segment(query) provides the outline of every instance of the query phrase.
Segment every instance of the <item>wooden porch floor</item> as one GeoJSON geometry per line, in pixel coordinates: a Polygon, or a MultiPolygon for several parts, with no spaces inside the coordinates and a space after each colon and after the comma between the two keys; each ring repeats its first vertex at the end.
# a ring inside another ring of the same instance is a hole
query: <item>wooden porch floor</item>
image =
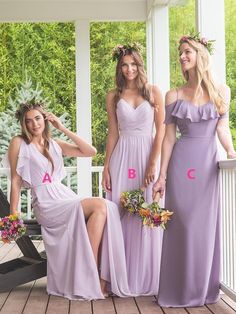
{"type": "MultiPolygon", "coordinates": [[[[236,314],[236,303],[222,293],[221,299],[217,304],[194,308],[160,308],[155,302],[155,297],[120,298],[115,297],[111,297],[105,300],[94,301],[90,302],[84,301],[71,301],[58,297],[48,296],[46,292],[46,277],[18,287],[7,293],[0,293],[0,313],[5,314],[16,314],[20,313],[29,314],[68,314],[133,314],[203,314],[232,314],[236,314]]],[[[0,241],[0,263],[7,261],[20,256],[20,252],[16,244],[3,245],[0,241]]],[[[43,245],[42,241],[34,241],[35,246],[41,251],[43,249],[43,245]]]]}

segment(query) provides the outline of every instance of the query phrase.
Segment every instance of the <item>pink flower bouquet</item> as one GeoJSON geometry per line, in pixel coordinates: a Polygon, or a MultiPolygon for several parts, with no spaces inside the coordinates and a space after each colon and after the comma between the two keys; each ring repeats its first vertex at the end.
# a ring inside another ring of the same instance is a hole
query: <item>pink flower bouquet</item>
{"type": "Polygon", "coordinates": [[[10,241],[15,241],[20,237],[24,235],[26,231],[26,228],[23,222],[24,221],[17,216],[19,215],[11,215],[0,218],[0,232],[1,240],[5,243],[10,243],[10,241]]]}
{"type": "Polygon", "coordinates": [[[161,226],[165,231],[167,223],[171,218],[170,218],[173,214],[173,212],[160,207],[158,203],[160,200],[154,199],[153,203],[149,204],[145,202],[142,189],[132,190],[134,191],[123,192],[121,195],[120,201],[123,208],[130,213],[138,215],[141,219],[144,226],[153,227],[157,227],[161,226]]]}

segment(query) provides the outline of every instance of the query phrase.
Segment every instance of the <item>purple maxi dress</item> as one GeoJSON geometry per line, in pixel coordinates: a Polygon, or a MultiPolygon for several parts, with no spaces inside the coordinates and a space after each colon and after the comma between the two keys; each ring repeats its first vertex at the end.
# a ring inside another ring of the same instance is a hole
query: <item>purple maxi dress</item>
{"type": "MultiPolygon", "coordinates": [[[[17,167],[17,173],[22,177],[24,186],[32,189],[33,205],[34,212],[38,222],[41,224],[42,234],[47,255],[47,290],[49,294],[61,296],[71,299],[103,299],[104,297],[100,288],[100,282],[97,268],[89,240],[84,216],[81,203],[81,198],[70,189],[60,182],[65,176],[61,147],[53,140],[50,141],[49,151],[54,163],[54,170],[51,176],[52,167],[47,158],[41,154],[33,143],[28,145],[22,140],[19,153],[17,167]]],[[[107,221],[103,236],[101,255],[101,277],[109,282],[113,293],[121,297],[129,295],[125,259],[124,245],[119,213],[117,206],[106,199],[107,211],[107,221]]]]}
{"type": "MultiPolygon", "coordinates": [[[[154,109],[146,99],[135,109],[128,103],[124,99],[120,99],[117,105],[117,111],[116,109],[120,135],[111,157],[109,167],[111,177],[112,191],[107,194],[107,198],[120,205],[120,196],[122,192],[137,189],[143,186],[145,173],[152,147],[153,141],[154,109]]],[[[127,269],[129,287],[132,294],[143,295],[155,295],[158,293],[160,264],[162,240],[162,230],[158,228],[143,227],[140,218],[132,214],[124,213],[121,208],[122,225],[124,237],[127,269]]],[[[150,184],[145,192],[145,197],[147,202],[152,202],[152,188],[153,184],[150,184]]]]}
{"type": "Polygon", "coordinates": [[[166,193],[165,207],[175,212],[164,234],[161,266],[160,285],[158,302],[161,306],[172,307],[178,307],[201,306],[205,304],[217,302],[219,295],[220,249],[219,212],[220,208],[218,178],[218,159],[216,141],[215,137],[218,120],[224,117],[218,114],[214,105],[210,102],[198,107],[185,100],[179,99],[166,107],[166,124],[176,123],[181,135],[174,146],[167,172],[166,193]]]}

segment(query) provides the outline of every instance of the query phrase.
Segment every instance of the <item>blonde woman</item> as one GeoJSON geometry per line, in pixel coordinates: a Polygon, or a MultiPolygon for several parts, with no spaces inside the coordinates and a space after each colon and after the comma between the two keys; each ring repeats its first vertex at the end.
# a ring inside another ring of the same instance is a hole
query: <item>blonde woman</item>
{"type": "Polygon", "coordinates": [[[224,148],[230,158],[236,158],[236,154],[233,147],[229,126],[228,114],[230,101],[230,92],[228,86],[219,86],[214,83],[210,68],[210,53],[212,49],[212,41],[208,41],[197,36],[183,36],[180,41],[179,48],[179,59],[183,75],[187,83],[179,88],[169,91],[166,96],[166,128],[162,151],[160,175],[153,188],[153,194],[160,190],[162,195],[166,190],[166,200],[165,207],[174,211],[174,216],[168,226],[168,230],[164,233],[159,296],[158,301],[161,306],[170,307],[182,307],[201,306],[205,304],[217,302],[219,294],[220,255],[219,212],[218,159],[216,141],[215,137],[217,133],[224,148]],[[182,135],[176,141],[176,126],[182,135]]]}
{"type": "MultiPolygon", "coordinates": [[[[160,153],[162,140],[164,133],[164,107],[161,93],[158,87],[148,84],[140,49],[137,44],[116,47],[114,51],[114,58],[117,62],[116,69],[116,88],[107,94],[108,134],[106,153],[103,176],[103,186],[107,193],[107,198],[113,201],[119,205],[121,192],[133,190],[145,186],[145,197],[147,202],[152,202],[152,188],[157,172],[157,164],[160,153]],[[152,133],[155,125],[155,134],[152,133]]],[[[125,245],[126,259],[129,287],[133,294],[144,295],[154,295],[158,293],[162,234],[161,230],[154,228],[143,227],[140,219],[133,215],[128,213],[124,213],[121,208],[122,223],[125,245]]]]}

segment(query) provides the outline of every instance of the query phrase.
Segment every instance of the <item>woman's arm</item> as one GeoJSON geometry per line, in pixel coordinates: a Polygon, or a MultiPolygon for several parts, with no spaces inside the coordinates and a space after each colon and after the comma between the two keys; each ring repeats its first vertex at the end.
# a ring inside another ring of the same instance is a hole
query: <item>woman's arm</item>
{"type": "Polygon", "coordinates": [[[227,158],[236,158],[236,153],[234,149],[232,138],[229,126],[229,119],[228,117],[220,120],[219,121],[217,125],[217,132],[220,142],[225,150],[227,154],[227,158]]]}
{"type": "Polygon", "coordinates": [[[20,192],[22,183],[22,178],[17,174],[16,169],[19,151],[20,150],[20,146],[22,139],[19,137],[14,137],[11,141],[9,146],[8,153],[8,157],[10,165],[11,179],[10,203],[10,210],[11,214],[17,214],[17,210],[20,196],[20,192]]]}
{"type": "Polygon", "coordinates": [[[160,154],[161,150],[162,143],[165,131],[164,118],[164,105],[163,98],[161,92],[158,87],[154,86],[153,85],[152,90],[154,101],[157,107],[154,110],[154,118],[156,131],[148,163],[147,168],[145,173],[144,184],[146,186],[151,182],[153,182],[156,170],[157,162],[157,160],[160,154]]]}
{"type": "MultiPolygon", "coordinates": [[[[227,153],[227,157],[230,158],[236,158],[236,153],[234,149],[232,138],[229,126],[229,118],[227,114],[227,117],[219,120],[217,126],[217,131],[218,137],[223,147],[227,153]]],[[[230,90],[228,86],[224,86],[222,87],[221,88],[221,93],[225,99],[226,104],[230,104],[230,90]]]]}
{"type": "Polygon", "coordinates": [[[169,162],[172,152],[174,145],[176,141],[176,128],[175,124],[167,124],[165,134],[162,146],[161,155],[161,164],[159,178],[163,179],[164,181],[166,178],[167,170],[169,162]]]}
{"type": "MultiPolygon", "coordinates": [[[[165,183],[167,172],[168,166],[171,156],[176,140],[176,125],[173,123],[171,123],[166,125],[164,138],[163,140],[161,152],[161,163],[159,176],[156,182],[153,187],[153,196],[154,198],[156,194],[159,190],[162,198],[165,188],[165,183]]],[[[165,98],[166,106],[167,106],[173,102],[176,98],[176,91],[174,90],[170,90],[166,95],[166,100],[165,98]]]]}
{"type": "Polygon", "coordinates": [[[90,157],[95,155],[96,153],[96,148],[91,145],[84,140],[75,133],[67,129],[55,115],[49,112],[45,112],[46,119],[56,128],[63,133],[74,142],[74,144],[68,143],[64,141],[58,139],[56,140],[57,142],[60,146],[64,155],[70,157],[90,157]]]}
{"type": "Polygon", "coordinates": [[[119,137],[118,125],[116,113],[116,109],[114,103],[114,92],[112,91],[110,92],[109,92],[106,98],[106,104],[108,119],[108,133],[106,147],[106,152],[104,164],[103,176],[102,181],[102,185],[105,191],[110,191],[111,189],[111,183],[109,171],[109,166],[111,155],[115,147],[119,137]]]}

